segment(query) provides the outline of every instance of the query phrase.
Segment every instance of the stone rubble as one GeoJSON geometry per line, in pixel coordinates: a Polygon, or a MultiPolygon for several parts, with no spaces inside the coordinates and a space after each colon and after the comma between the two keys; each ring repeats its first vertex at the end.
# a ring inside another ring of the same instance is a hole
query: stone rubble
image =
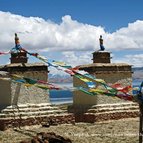
{"type": "Polygon", "coordinates": [[[63,137],[54,133],[55,132],[49,132],[47,133],[43,132],[39,132],[41,133],[37,133],[37,135],[30,140],[32,141],[22,141],[19,143],[72,143],[71,139],[63,137]]]}

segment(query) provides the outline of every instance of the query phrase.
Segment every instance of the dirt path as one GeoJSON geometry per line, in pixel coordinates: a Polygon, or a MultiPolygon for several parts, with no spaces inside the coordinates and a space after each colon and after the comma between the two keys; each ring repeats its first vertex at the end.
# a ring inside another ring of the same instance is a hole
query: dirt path
{"type": "Polygon", "coordinates": [[[54,132],[62,136],[70,138],[73,142],[74,143],[138,143],[138,137],[139,119],[137,118],[134,118],[130,119],[123,119],[114,121],[102,122],[98,122],[93,124],[79,123],[78,123],[74,125],[70,125],[64,124],[65,125],[52,126],[48,128],[43,127],[39,126],[29,127],[24,127],[21,129],[17,129],[17,131],[15,131],[12,129],[11,129],[4,131],[5,132],[0,131],[0,143],[18,143],[22,140],[25,140],[31,138],[37,134],[35,133],[44,132],[54,132]]]}

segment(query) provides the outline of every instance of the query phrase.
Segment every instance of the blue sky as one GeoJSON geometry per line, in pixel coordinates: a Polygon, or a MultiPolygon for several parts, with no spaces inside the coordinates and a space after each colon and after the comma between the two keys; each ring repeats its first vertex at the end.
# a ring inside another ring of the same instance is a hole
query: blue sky
{"type": "MultiPolygon", "coordinates": [[[[143,62],[140,61],[143,60],[143,37],[143,16],[143,7],[142,9],[143,1],[141,0],[101,0],[103,1],[95,0],[40,0],[42,1],[34,0],[11,0],[13,1],[5,0],[0,0],[0,9],[1,13],[0,18],[0,31],[1,36],[0,41],[1,42],[0,51],[4,51],[10,49],[14,43],[13,38],[15,32],[18,32],[18,36],[20,37],[21,45],[27,48],[32,51],[37,51],[41,54],[51,59],[55,59],[61,61],[65,61],[73,65],[84,64],[91,63],[92,56],[92,52],[99,49],[99,45],[98,41],[99,35],[103,35],[105,48],[112,53],[113,58],[113,62],[126,62],[135,66],[143,66],[143,62]]],[[[8,56],[1,56],[0,64],[8,63],[8,56]]],[[[30,58],[32,62],[36,60],[34,59],[30,58]]]]}
{"type": "Polygon", "coordinates": [[[5,0],[0,0],[0,10],[3,11],[7,11],[11,12],[15,14],[22,15],[28,17],[30,16],[41,17],[45,19],[49,19],[55,22],[60,23],[61,21],[61,17],[65,15],[71,15],[73,19],[75,19],[80,22],[89,24],[94,25],[100,25],[104,27],[108,31],[112,31],[112,32],[122,27],[125,27],[130,23],[143,18],[142,14],[143,12],[143,7],[142,9],[143,1],[141,0],[102,0],[104,1],[96,0],[44,0],[40,0],[42,1],[36,0],[19,0],[11,0],[13,1],[5,0]]]}

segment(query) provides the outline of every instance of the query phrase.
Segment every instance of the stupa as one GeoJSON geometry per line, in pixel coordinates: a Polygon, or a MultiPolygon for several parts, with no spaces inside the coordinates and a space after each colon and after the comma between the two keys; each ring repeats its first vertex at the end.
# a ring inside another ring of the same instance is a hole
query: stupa
{"type": "MultiPolygon", "coordinates": [[[[79,65],[80,68],[78,69],[86,71],[90,74],[93,75],[97,78],[100,79],[104,79],[106,82],[107,83],[111,84],[116,83],[120,83],[124,85],[124,86],[131,85],[132,85],[132,66],[126,63],[111,63],[111,59],[110,52],[106,51],[105,50],[105,46],[104,48],[102,36],[100,36],[99,40],[100,46],[100,50],[94,52],[93,55],[93,63],[85,65],[79,65]]],[[[76,105],[80,105],[84,106],[89,105],[93,105],[109,103],[123,102],[123,100],[115,100],[115,99],[111,97],[107,97],[102,95],[96,96],[90,96],[80,91],[75,91],[74,93],[73,104],[76,105]]],[[[82,86],[80,85],[87,87],[87,85],[75,77],[74,77],[73,81],[73,85],[76,86],[82,86]]]]}
{"type": "Polygon", "coordinates": [[[51,104],[49,100],[49,94],[48,90],[44,90],[36,87],[34,86],[26,87],[24,84],[20,83],[16,83],[11,80],[7,75],[6,72],[29,78],[47,81],[48,77],[48,66],[42,63],[28,63],[28,60],[27,53],[22,50],[19,50],[21,46],[20,43],[18,36],[15,33],[15,46],[11,51],[11,57],[10,59],[11,63],[6,65],[0,66],[0,93],[1,91],[0,98],[0,130],[4,130],[8,128],[15,127],[34,125],[37,125],[45,123],[47,124],[52,122],[53,124],[59,122],[57,123],[64,122],[65,119],[66,121],[66,116],[70,116],[62,112],[65,112],[61,110],[57,107],[51,104]],[[64,114],[64,120],[63,118],[63,114],[64,114]]]}

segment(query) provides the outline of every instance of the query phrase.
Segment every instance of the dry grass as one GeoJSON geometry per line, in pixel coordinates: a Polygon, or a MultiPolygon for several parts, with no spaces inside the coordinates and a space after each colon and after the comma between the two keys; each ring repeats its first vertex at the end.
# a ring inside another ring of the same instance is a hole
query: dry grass
{"type": "Polygon", "coordinates": [[[55,133],[68,138],[72,139],[73,143],[137,143],[138,141],[138,135],[139,123],[139,119],[137,118],[133,118],[131,119],[124,119],[113,121],[102,122],[98,122],[93,124],[85,123],[78,123],[74,125],[70,125],[64,124],[65,125],[52,126],[48,128],[44,128],[40,126],[28,127],[22,127],[22,129],[15,129],[17,130],[11,129],[7,130],[3,132],[1,130],[0,135],[0,143],[18,143],[22,140],[30,139],[31,138],[37,134],[35,133],[44,132],[55,132],[55,133]]]}

